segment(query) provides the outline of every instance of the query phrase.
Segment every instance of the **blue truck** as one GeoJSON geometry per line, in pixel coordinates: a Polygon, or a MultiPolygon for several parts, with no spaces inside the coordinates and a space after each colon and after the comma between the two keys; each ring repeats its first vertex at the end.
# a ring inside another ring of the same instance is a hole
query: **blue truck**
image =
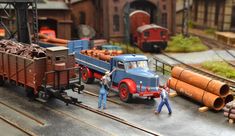
{"type": "Polygon", "coordinates": [[[147,57],[143,55],[129,54],[114,56],[109,62],[97,59],[86,55],[79,52],[88,48],[87,44],[80,40],[76,40],[74,41],[70,41],[67,46],[70,53],[75,53],[76,61],[82,68],[82,81],[87,84],[91,83],[96,79],[100,79],[104,76],[107,71],[114,71],[111,76],[111,87],[110,89],[115,91],[119,93],[120,99],[125,102],[129,102],[132,98],[133,95],[137,95],[143,97],[148,97],[153,98],[161,96],[158,90],[159,82],[159,76],[154,72],[149,70],[147,57]]]}
{"type": "Polygon", "coordinates": [[[135,95],[154,98],[155,97],[159,97],[158,84],[159,86],[159,76],[154,72],[149,70],[147,57],[143,55],[127,54],[123,55],[115,56],[108,62],[104,61],[77,52],[75,56],[76,56],[76,61],[82,68],[82,81],[85,83],[91,83],[96,79],[101,79],[104,74],[108,71],[114,71],[111,76],[111,90],[113,90],[119,92],[119,96],[122,101],[127,102],[131,100],[133,95],[135,95]]]}

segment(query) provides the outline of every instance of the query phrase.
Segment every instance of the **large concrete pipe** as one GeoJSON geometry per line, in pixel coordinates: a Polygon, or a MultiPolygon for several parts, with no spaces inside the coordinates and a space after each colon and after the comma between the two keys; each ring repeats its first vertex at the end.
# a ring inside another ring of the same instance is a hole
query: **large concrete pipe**
{"type": "Polygon", "coordinates": [[[206,106],[215,110],[221,110],[223,108],[224,104],[224,103],[223,99],[216,95],[196,87],[182,81],[178,80],[174,78],[172,78],[170,82],[170,88],[175,90],[178,93],[186,96],[191,98],[192,99],[205,105],[206,106]]]}
{"type": "Polygon", "coordinates": [[[223,97],[225,104],[226,104],[234,100],[234,98],[232,94],[230,92],[227,96],[223,97]]]}
{"type": "Polygon", "coordinates": [[[173,77],[187,83],[202,89],[212,93],[223,97],[227,95],[228,95],[229,91],[229,87],[228,85],[217,80],[214,80],[210,78],[188,70],[184,69],[180,67],[177,66],[173,68],[171,73],[173,77]]]}

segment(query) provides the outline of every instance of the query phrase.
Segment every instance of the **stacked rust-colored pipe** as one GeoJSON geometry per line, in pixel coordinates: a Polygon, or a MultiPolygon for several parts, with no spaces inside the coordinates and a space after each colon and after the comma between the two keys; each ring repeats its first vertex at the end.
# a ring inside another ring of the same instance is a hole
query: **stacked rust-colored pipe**
{"type": "Polygon", "coordinates": [[[117,51],[113,50],[114,51],[104,50],[98,50],[92,49],[94,50],[82,50],[81,53],[82,54],[93,57],[94,58],[99,59],[104,61],[108,61],[108,62],[110,61],[112,57],[122,54],[122,53],[121,51],[117,51]]]}
{"type": "Polygon", "coordinates": [[[39,34],[39,38],[41,42],[55,44],[59,46],[67,46],[67,45],[69,41],[64,39],[57,38],[53,38],[43,34],[39,34]]]}
{"type": "Polygon", "coordinates": [[[194,100],[203,104],[208,107],[217,111],[221,110],[224,106],[226,102],[227,103],[233,100],[233,96],[229,93],[229,87],[228,85],[217,80],[214,80],[210,78],[191,71],[185,69],[177,66],[172,69],[172,78],[170,81],[170,88],[174,89],[178,94],[181,94],[186,96],[194,100]]]}
{"type": "Polygon", "coordinates": [[[30,58],[30,59],[37,58],[45,57],[46,55],[45,49],[35,44],[28,45],[21,43],[10,40],[1,40],[0,43],[0,51],[4,51],[4,52],[12,54],[19,55],[23,57],[30,58]]]}

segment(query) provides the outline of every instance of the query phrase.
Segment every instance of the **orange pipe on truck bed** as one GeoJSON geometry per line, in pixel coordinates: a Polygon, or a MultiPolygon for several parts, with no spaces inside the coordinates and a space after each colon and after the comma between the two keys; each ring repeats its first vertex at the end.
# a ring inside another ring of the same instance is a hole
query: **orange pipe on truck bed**
{"type": "Polygon", "coordinates": [[[224,100],[218,96],[209,92],[207,92],[204,90],[191,85],[182,81],[175,79],[177,78],[172,78],[170,82],[170,88],[174,89],[177,93],[184,95],[192,99],[205,105],[206,106],[215,110],[221,110],[223,108],[224,104],[224,100]]]}
{"type": "Polygon", "coordinates": [[[229,87],[228,85],[217,80],[214,80],[210,78],[199,74],[182,68],[177,66],[173,68],[171,73],[172,77],[173,77],[187,83],[202,89],[212,93],[220,96],[224,96],[228,95],[229,91],[229,87]]]}

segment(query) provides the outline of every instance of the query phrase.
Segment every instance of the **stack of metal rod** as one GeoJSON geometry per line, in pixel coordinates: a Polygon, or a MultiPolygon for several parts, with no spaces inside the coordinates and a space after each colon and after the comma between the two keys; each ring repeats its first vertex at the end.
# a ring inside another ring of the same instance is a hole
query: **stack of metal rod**
{"type": "Polygon", "coordinates": [[[235,120],[235,101],[230,101],[232,102],[227,103],[225,107],[223,108],[224,112],[224,116],[228,118],[228,119],[232,119],[235,120]]]}
{"type": "Polygon", "coordinates": [[[227,103],[233,100],[233,96],[229,91],[229,86],[226,84],[217,80],[214,80],[210,78],[191,71],[185,69],[177,66],[172,69],[172,78],[170,81],[170,88],[174,89],[178,94],[181,94],[201,103],[206,106],[217,111],[221,110],[224,106],[227,103]]]}
{"type": "Polygon", "coordinates": [[[1,51],[12,54],[19,55],[23,57],[30,58],[30,59],[37,58],[45,57],[46,56],[46,52],[45,52],[46,50],[35,44],[28,45],[11,40],[0,40],[0,51],[1,51]]]}

